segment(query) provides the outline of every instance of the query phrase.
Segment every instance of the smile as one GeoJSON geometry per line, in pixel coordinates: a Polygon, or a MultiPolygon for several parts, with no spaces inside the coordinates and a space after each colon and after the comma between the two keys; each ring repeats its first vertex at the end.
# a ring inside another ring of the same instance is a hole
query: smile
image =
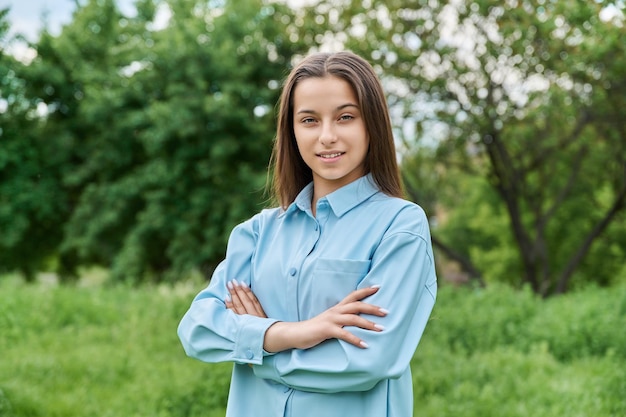
{"type": "Polygon", "coordinates": [[[342,155],[344,153],[342,152],[335,152],[337,153],[323,154],[318,154],[318,156],[324,159],[330,159],[338,157],[342,155]]]}

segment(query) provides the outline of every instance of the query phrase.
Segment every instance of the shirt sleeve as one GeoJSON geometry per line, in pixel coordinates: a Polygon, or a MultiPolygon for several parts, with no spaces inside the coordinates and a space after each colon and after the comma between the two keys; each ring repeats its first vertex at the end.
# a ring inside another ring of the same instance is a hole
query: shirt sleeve
{"type": "Polygon", "coordinates": [[[435,269],[426,217],[421,209],[417,208],[400,215],[384,236],[372,257],[372,267],[360,284],[359,288],[377,284],[381,286],[380,290],[365,301],[389,310],[387,317],[368,317],[373,321],[386,327],[381,333],[353,327],[345,327],[368,343],[368,348],[362,349],[333,338],[307,350],[295,349],[280,352],[268,358],[263,363],[252,367],[257,377],[273,380],[298,390],[326,393],[349,391],[365,391],[371,389],[381,380],[400,377],[409,366],[435,303],[437,287],[435,269]]]}
{"type": "Polygon", "coordinates": [[[224,300],[228,293],[226,283],[233,279],[250,284],[251,270],[251,260],[254,255],[257,236],[257,224],[254,218],[237,226],[230,235],[225,259],[216,269],[207,288],[197,295],[178,326],[178,334],[184,349],[188,356],[207,362],[218,362],[231,361],[239,363],[261,364],[266,353],[263,349],[264,333],[277,320],[246,315],[239,315],[226,308],[224,300]]]}

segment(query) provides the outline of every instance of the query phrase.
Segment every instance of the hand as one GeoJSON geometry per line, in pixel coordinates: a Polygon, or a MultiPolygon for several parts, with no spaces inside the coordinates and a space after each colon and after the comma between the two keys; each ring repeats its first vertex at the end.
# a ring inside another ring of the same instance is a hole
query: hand
{"type": "Polygon", "coordinates": [[[363,314],[385,317],[388,311],[377,306],[363,302],[363,299],[376,293],[380,287],[369,287],[353,291],[339,303],[313,318],[300,322],[278,322],[269,327],[265,334],[264,349],[269,352],[276,352],[293,348],[306,349],[317,345],[326,340],[333,338],[344,341],[360,348],[368,348],[367,343],[344,328],[344,326],[352,326],[378,332],[382,331],[383,327],[361,316],[363,314]]]}
{"type": "Polygon", "coordinates": [[[268,318],[257,298],[246,283],[233,280],[228,282],[227,286],[230,294],[230,300],[226,300],[225,303],[227,308],[233,311],[237,314],[247,314],[264,318],[268,318]]]}

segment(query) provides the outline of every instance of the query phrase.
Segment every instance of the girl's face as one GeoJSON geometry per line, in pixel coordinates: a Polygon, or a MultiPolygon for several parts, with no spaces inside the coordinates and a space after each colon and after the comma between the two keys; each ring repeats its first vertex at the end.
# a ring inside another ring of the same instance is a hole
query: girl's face
{"type": "Polygon", "coordinates": [[[366,174],[364,164],[369,145],[369,139],[356,96],[349,83],[332,75],[321,78],[307,78],[297,84],[293,93],[293,125],[298,149],[304,161],[312,171],[316,198],[326,195],[366,174]]]}

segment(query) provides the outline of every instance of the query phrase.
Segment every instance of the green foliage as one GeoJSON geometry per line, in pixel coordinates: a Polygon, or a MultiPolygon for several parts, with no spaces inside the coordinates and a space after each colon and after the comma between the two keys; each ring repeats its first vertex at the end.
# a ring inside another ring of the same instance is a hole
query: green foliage
{"type": "MultiPolygon", "coordinates": [[[[203,364],[186,357],[176,336],[176,327],[194,294],[205,284],[200,281],[156,286],[93,285],[83,279],[78,286],[25,285],[15,278],[4,277],[0,284],[0,352],[0,410],[3,417],[61,416],[66,417],[92,415],[105,416],[223,416],[229,387],[231,364],[203,364]]],[[[626,370],[622,365],[626,359],[626,335],[618,329],[626,327],[626,292],[622,286],[613,289],[591,288],[547,300],[540,299],[528,289],[516,291],[504,286],[493,285],[485,289],[441,287],[433,316],[412,362],[416,415],[444,417],[461,415],[471,417],[494,415],[512,417],[568,415],[577,416],[617,417],[626,414],[626,370]]]]}
{"type": "MultiPolygon", "coordinates": [[[[65,161],[63,151],[55,146],[56,142],[41,133],[41,123],[37,115],[41,101],[28,95],[29,81],[24,75],[28,67],[0,49],[0,125],[0,271],[20,270],[27,279],[34,279],[36,272],[47,267],[47,261],[57,248],[62,238],[61,224],[68,214],[66,195],[60,180],[60,168],[65,161]]],[[[4,45],[15,41],[7,38],[8,26],[5,9],[0,14],[0,40],[4,45]]]]}
{"type": "MultiPolygon", "coordinates": [[[[122,16],[113,0],[92,0],[78,5],[72,20],[57,37],[44,31],[36,44],[37,58],[4,81],[15,85],[24,118],[30,114],[32,121],[3,131],[9,142],[0,151],[1,200],[0,225],[7,224],[7,233],[0,238],[2,267],[9,270],[27,265],[34,271],[42,268],[42,262],[54,257],[63,278],[73,276],[80,265],[103,265],[111,268],[114,279],[136,282],[146,279],[175,280],[193,270],[210,271],[223,256],[227,235],[234,225],[260,209],[274,129],[273,107],[278,97],[278,86],[292,55],[300,47],[284,39],[289,8],[257,0],[216,5],[194,0],[174,0],[159,3],[159,8],[172,12],[167,26],[155,29],[156,2],[138,1],[136,17],[122,16]],[[32,107],[45,107],[45,116],[34,117],[32,107]],[[35,256],[32,262],[25,262],[24,255],[35,256]]],[[[16,109],[0,115],[15,122],[16,109]]]]}
{"type": "Polygon", "coordinates": [[[466,416],[538,416],[571,415],[620,416],[626,412],[626,402],[623,396],[626,372],[620,365],[626,354],[623,348],[626,338],[620,330],[626,323],[626,290],[623,286],[612,290],[590,289],[545,301],[540,299],[529,290],[515,291],[503,286],[491,285],[488,290],[455,290],[443,288],[421,344],[412,365],[414,374],[416,413],[427,416],[461,415],[466,416]]]}
{"type": "Polygon", "coordinates": [[[427,416],[463,415],[540,416],[569,415],[622,416],[626,411],[626,401],[623,396],[626,385],[626,369],[619,365],[626,357],[626,336],[619,330],[626,325],[626,293],[621,286],[612,290],[592,288],[544,301],[528,290],[516,291],[504,286],[492,285],[486,290],[464,290],[442,288],[432,317],[412,365],[416,390],[416,413],[427,416]]]}
{"type": "Polygon", "coordinates": [[[488,352],[496,346],[516,349],[524,353],[531,353],[537,350],[545,351],[558,361],[569,362],[592,357],[606,357],[626,358],[626,333],[615,331],[626,324],[626,292],[618,290],[622,287],[611,290],[590,288],[544,302],[528,289],[517,291],[503,285],[493,284],[489,290],[471,290],[446,293],[437,305],[445,311],[446,315],[434,314],[434,320],[444,322],[433,327],[439,330],[429,337],[437,339],[436,345],[448,345],[452,352],[464,355],[470,355],[480,351],[488,352]],[[609,293],[611,301],[603,300],[609,293]]]}
{"type": "Polygon", "coordinates": [[[422,355],[438,362],[438,366],[426,366],[421,360],[413,363],[416,405],[414,413],[425,416],[459,416],[477,417],[492,415],[512,417],[529,415],[547,417],[558,415],[616,417],[623,415],[626,406],[621,393],[625,387],[623,382],[625,375],[615,359],[605,358],[592,358],[573,363],[559,363],[548,353],[539,349],[529,354],[523,354],[514,349],[496,347],[492,351],[476,353],[468,359],[459,360],[457,354],[444,350],[422,351],[422,355]]]}
{"type": "Polygon", "coordinates": [[[107,287],[74,287],[24,286],[5,278],[0,295],[0,327],[2,331],[0,346],[3,356],[0,366],[0,410],[7,411],[1,416],[83,416],[87,415],[110,416],[223,416],[231,368],[227,365],[204,366],[186,357],[176,336],[176,327],[192,296],[191,287],[148,287],[136,290],[125,286],[107,287]]]}
{"type": "MultiPolygon", "coordinates": [[[[123,16],[113,0],[79,1],[72,20],[57,37],[44,30],[33,46],[38,56],[28,65],[0,52],[0,271],[19,271],[32,281],[37,271],[56,269],[64,279],[75,278],[77,267],[94,264],[109,267],[117,281],[175,281],[193,269],[208,274],[223,255],[227,236],[232,227],[261,208],[280,82],[294,58],[308,51],[344,45],[372,61],[383,79],[401,143],[403,174],[411,196],[438,220],[432,235],[487,281],[502,280],[519,286],[530,284],[534,291],[546,296],[593,282],[607,286],[625,281],[626,229],[626,133],[623,122],[625,63],[624,24],[602,21],[598,15],[605,2],[553,1],[536,7],[529,2],[480,2],[322,1],[297,10],[269,0],[209,1],[192,0],[136,1],[137,15],[123,16]],[[154,20],[166,10],[172,14],[166,26],[157,27],[154,20]]],[[[0,12],[0,38],[6,38],[9,27],[5,11],[0,12]]]]}
{"type": "Polygon", "coordinates": [[[425,186],[429,192],[417,191],[416,198],[431,198],[425,205],[450,212],[468,211],[458,217],[467,219],[475,213],[475,190],[456,186],[452,191],[463,204],[445,205],[447,186],[435,193],[426,185],[433,176],[409,161],[424,152],[432,154],[440,181],[455,184],[462,174],[479,178],[475,183],[488,183],[492,190],[480,194],[487,199],[498,196],[494,219],[496,224],[508,226],[517,254],[515,260],[483,213],[478,213],[481,228],[467,226],[474,234],[478,229],[495,244],[494,257],[484,256],[489,246],[465,247],[481,243],[455,236],[447,242],[459,253],[477,252],[471,258],[477,268],[504,277],[503,269],[543,295],[565,292],[580,277],[608,284],[623,265],[623,257],[590,258],[594,246],[609,254],[620,241],[616,233],[623,233],[626,204],[626,131],[622,120],[625,94],[624,27],[622,21],[601,21],[601,2],[560,1],[538,5],[528,1],[502,2],[490,0],[453,2],[421,1],[411,3],[396,1],[347,1],[333,8],[334,1],[320,1],[310,7],[309,12],[319,14],[315,23],[322,23],[328,37],[373,60],[388,85],[389,100],[414,133],[403,142],[414,150],[405,159],[404,177],[415,177],[413,183],[425,186]],[[586,265],[584,274],[574,274],[586,265]]]}
{"type": "Polygon", "coordinates": [[[214,14],[200,2],[180,1],[169,3],[173,16],[165,30],[151,32],[146,30],[147,22],[134,22],[129,28],[144,25],[142,42],[127,61],[128,66],[141,68],[130,76],[121,68],[112,89],[101,91],[96,83],[93,92],[86,91],[86,98],[94,97],[85,107],[85,118],[98,124],[88,144],[100,158],[88,157],[83,164],[82,177],[73,179],[86,187],[67,227],[68,237],[63,244],[64,252],[77,252],[78,258],[111,265],[114,276],[121,279],[140,280],[151,274],[157,279],[174,279],[192,269],[214,265],[223,255],[226,237],[233,225],[257,211],[273,134],[272,115],[255,116],[255,108],[272,106],[278,93],[267,88],[268,82],[278,79],[285,64],[282,48],[276,59],[270,60],[268,48],[281,28],[270,24],[277,18],[271,14],[263,14],[261,3],[252,1],[243,13],[214,14]],[[110,119],[102,125],[101,115],[110,119]],[[260,26],[251,26],[257,20],[260,26]],[[111,125],[119,127],[112,132],[111,125]]]}

